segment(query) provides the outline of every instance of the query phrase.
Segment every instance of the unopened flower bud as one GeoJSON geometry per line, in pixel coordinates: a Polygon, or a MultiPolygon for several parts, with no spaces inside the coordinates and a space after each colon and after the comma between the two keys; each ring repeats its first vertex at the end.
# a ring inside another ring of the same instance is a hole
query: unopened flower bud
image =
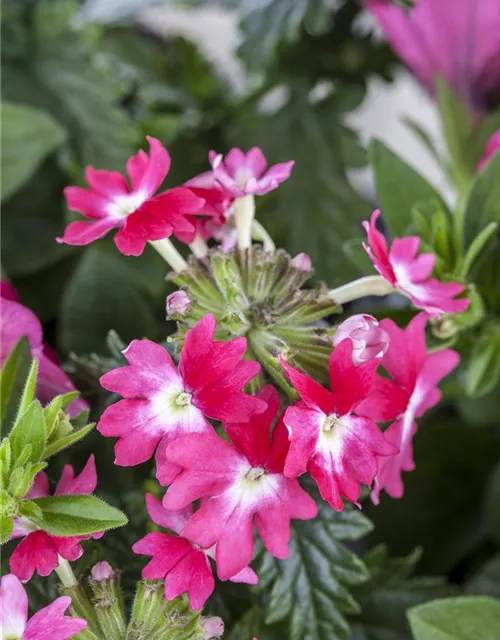
{"type": "Polygon", "coordinates": [[[221,637],[224,631],[224,624],[223,620],[219,617],[202,617],[201,622],[204,631],[203,640],[209,640],[213,638],[217,638],[221,637]]]}
{"type": "Polygon", "coordinates": [[[373,316],[365,314],[359,314],[350,317],[338,326],[334,336],[334,345],[338,346],[343,340],[348,338],[352,340],[353,346],[353,363],[357,365],[377,357],[382,358],[388,348],[390,340],[388,333],[381,328],[378,322],[373,316]]]}
{"type": "Polygon", "coordinates": [[[109,563],[105,561],[101,561],[94,565],[91,571],[91,576],[94,581],[98,581],[109,580],[115,577],[115,572],[109,563]]]}
{"type": "Polygon", "coordinates": [[[291,266],[299,271],[310,271],[312,268],[312,262],[310,257],[305,253],[298,253],[290,262],[291,266]]]}
{"type": "Polygon", "coordinates": [[[167,316],[170,317],[185,317],[189,312],[193,303],[192,299],[185,291],[179,290],[169,295],[166,302],[167,316]]]}

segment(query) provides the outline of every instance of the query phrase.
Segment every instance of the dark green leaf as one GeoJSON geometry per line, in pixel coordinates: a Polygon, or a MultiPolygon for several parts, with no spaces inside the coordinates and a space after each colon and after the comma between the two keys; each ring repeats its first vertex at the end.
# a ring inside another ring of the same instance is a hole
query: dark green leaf
{"type": "Polygon", "coordinates": [[[409,611],[408,616],[415,640],[498,640],[498,635],[500,628],[500,600],[486,597],[472,596],[437,600],[415,607],[409,611]]]}
{"type": "Polygon", "coordinates": [[[14,422],[17,411],[19,400],[23,391],[24,385],[30,369],[31,359],[31,350],[27,340],[24,336],[16,344],[5,361],[0,374],[0,425],[7,428],[14,422]]]}
{"type": "Polygon", "coordinates": [[[493,390],[500,380],[500,326],[498,327],[493,327],[489,330],[486,328],[483,334],[477,341],[474,346],[470,360],[468,364],[466,383],[466,389],[469,396],[474,397],[480,397],[493,390]]]}
{"type": "Polygon", "coordinates": [[[41,516],[34,519],[37,525],[49,533],[59,536],[66,536],[89,535],[125,525],[128,521],[125,514],[96,497],[89,495],[62,495],[31,500],[41,509],[41,516]]]}
{"type": "Polygon", "coordinates": [[[3,102],[1,106],[2,129],[1,142],[2,147],[1,166],[2,179],[1,190],[1,200],[3,201],[22,186],[38,167],[43,159],[64,142],[66,136],[66,132],[51,115],[41,110],[23,105],[3,102]]]}
{"type": "Polygon", "coordinates": [[[257,572],[261,580],[262,589],[272,585],[265,620],[269,624],[288,618],[288,640],[326,640],[347,638],[350,629],[344,615],[360,611],[349,590],[351,586],[363,582],[369,575],[362,561],[340,541],[358,539],[371,530],[371,524],[361,513],[347,506],[343,512],[336,512],[323,503],[317,518],[312,521],[294,521],[292,539],[290,545],[290,558],[278,561],[265,553],[257,572]]]}
{"type": "Polygon", "coordinates": [[[86,436],[94,427],[96,423],[91,423],[82,428],[75,431],[53,442],[46,447],[44,453],[44,458],[46,459],[71,446],[86,436]]]}
{"type": "Polygon", "coordinates": [[[416,171],[379,140],[373,140],[370,145],[369,153],[374,172],[378,199],[385,220],[392,234],[397,237],[405,235],[412,221],[412,211],[416,206],[424,204],[431,205],[436,204],[446,211],[446,205],[438,192],[416,171]]]}
{"type": "Polygon", "coordinates": [[[35,399],[29,406],[23,414],[18,419],[9,435],[11,445],[13,464],[14,468],[17,462],[27,444],[31,447],[31,453],[28,460],[34,463],[42,459],[45,446],[45,425],[42,408],[40,402],[35,399]]]}
{"type": "Polygon", "coordinates": [[[488,163],[485,169],[477,174],[471,188],[467,202],[465,206],[464,219],[464,243],[467,248],[481,231],[492,222],[500,222],[500,154],[496,154],[488,163]]]}

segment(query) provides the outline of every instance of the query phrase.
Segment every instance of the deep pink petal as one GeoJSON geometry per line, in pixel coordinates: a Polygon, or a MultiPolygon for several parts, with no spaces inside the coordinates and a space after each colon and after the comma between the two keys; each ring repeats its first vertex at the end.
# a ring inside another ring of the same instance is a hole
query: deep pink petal
{"type": "Polygon", "coordinates": [[[376,224],[380,214],[380,210],[375,210],[372,214],[369,222],[363,222],[363,226],[367,232],[369,246],[363,245],[368,254],[372,260],[377,271],[392,284],[395,285],[396,278],[389,259],[387,243],[382,233],[377,230],[376,224]]]}
{"type": "Polygon", "coordinates": [[[111,229],[120,227],[122,220],[118,219],[105,218],[95,222],[76,221],[69,224],[66,228],[63,236],[56,239],[58,243],[64,243],[75,246],[79,246],[86,245],[104,236],[111,229]]]}
{"type": "Polygon", "coordinates": [[[192,545],[185,539],[165,534],[156,532],[148,534],[132,546],[133,553],[153,556],[152,560],[145,567],[142,572],[143,577],[147,579],[163,579],[173,567],[192,551],[192,545]]]}
{"type": "Polygon", "coordinates": [[[100,219],[106,218],[109,214],[108,209],[110,203],[109,198],[103,196],[90,190],[79,187],[68,186],[64,190],[64,194],[67,201],[68,210],[77,212],[89,218],[100,219]]]}
{"type": "Polygon", "coordinates": [[[294,478],[306,472],[309,460],[313,457],[317,449],[323,423],[326,417],[324,413],[308,408],[304,405],[300,404],[296,404],[291,407],[287,408],[284,414],[283,420],[288,429],[289,435],[290,445],[285,464],[284,471],[285,477],[294,478]]]}
{"type": "Polygon", "coordinates": [[[146,500],[147,510],[150,517],[156,524],[180,534],[186,523],[193,512],[192,504],[178,510],[168,510],[163,507],[161,501],[151,494],[146,494],[146,500]]]}
{"type": "Polygon", "coordinates": [[[333,408],[333,399],[331,394],[318,383],[306,374],[292,367],[280,356],[279,360],[286,372],[292,384],[301,397],[305,404],[310,408],[327,414],[331,412],[333,408]]]}
{"type": "Polygon", "coordinates": [[[57,551],[49,535],[43,531],[34,531],[28,535],[20,543],[12,553],[9,560],[11,572],[24,582],[30,580],[36,570],[42,576],[48,576],[59,564],[57,551]]]}
{"type": "Polygon", "coordinates": [[[165,178],[170,168],[170,157],[168,152],[163,146],[159,140],[150,136],[146,136],[150,148],[148,164],[144,162],[142,154],[139,159],[131,162],[126,166],[135,192],[144,194],[144,199],[146,200],[152,197],[156,192],[165,178]]]}
{"type": "Polygon", "coordinates": [[[41,471],[35,477],[34,483],[29,491],[26,495],[26,498],[33,499],[41,497],[48,497],[50,494],[49,481],[48,477],[45,472],[41,471]]]}
{"type": "Polygon", "coordinates": [[[191,329],[186,334],[179,361],[179,371],[187,385],[192,389],[196,389],[203,379],[202,375],[200,375],[200,368],[211,352],[216,324],[215,317],[211,314],[207,314],[191,329]]]}
{"type": "Polygon", "coordinates": [[[49,605],[36,613],[33,616],[27,623],[25,632],[23,636],[23,640],[65,640],[74,636],[87,626],[87,622],[81,618],[65,617],[64,615],[71,604],[71,598],[67,596],[61,596],[49,605]]]}
{"type": "Polygon", "coordinates": [[[141,182],[145,172],[149,165],[149,156],[144,150],[140,149],[136,155],[129,158],[126,165],[126,170],[129,177],[133,193],[134,192],[138,192],[140,188],[141,182]]]}
{"type": "MultiPolygon", "coordinates": [[[[75,561],[83,555],[83,549],[79,543],[87,537],[66,537],[50,536],[52,542],[57,550],[58,555],[69,561],[75,561]]],[[[101,537],[101,535],[95,534],[95,538],[101,537]]]]}
{"type": "Polygon", "coordinates": [[[203,552],[198,550],[193,549],[190,553],[185,556],[179,562],[167,575],[165,581],[165,596],[167,600],[172,600],[181,595],[182,593],[187,592],[191,609],[198,612],[203,606],[208,598],[213,592],[215,585],[211,567],[207,558],[203,552]]]}
{"type": "Polygon", "coordinates": [[[357,405],[356,412],[359,415],[368,417],[377,422],[383,422],[393,420],[405,411],[410,397],[409,393],[404,389],[392,381],[377,375],[372,390],[367,398],[357,405]]]}
{"type": "Polygon", "coordinates": [[[75,477],[72,465],[65,465],[59,481],[55,491],[55,495],[88,494],[92,494],[97,486],[97,476],[94,455],[91,455],[79,475],[75,477]]]}
{"type": "Polygon", "coordinates": [[[116,171],[98,170],[88,167],[85,174],[87,182],[95,194],[111,202],[116,197],[129,195],[129,190],[127,182],[123,175],[116,171]]]}

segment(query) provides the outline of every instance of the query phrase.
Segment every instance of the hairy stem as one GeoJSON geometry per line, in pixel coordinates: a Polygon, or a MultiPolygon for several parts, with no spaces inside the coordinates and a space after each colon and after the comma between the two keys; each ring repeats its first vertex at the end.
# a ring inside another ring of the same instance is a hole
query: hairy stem
{"type": "Polygon", "coordinates": [[[335,289],[329,291],[329,297],[338,304],[344,304],[351,301],[368,296],[384,296],[397,291],[387,280],[381,276],[368,276],[356,280],[335,289]]]}
{"type": "Polygon", "coordinates": [[[154,241],[150,239],[149,243],[162,257],[173,270],[177,272],[181,272],[187,268],[187,263],[169,239],[165,237],[165,239],[154,241]]]}

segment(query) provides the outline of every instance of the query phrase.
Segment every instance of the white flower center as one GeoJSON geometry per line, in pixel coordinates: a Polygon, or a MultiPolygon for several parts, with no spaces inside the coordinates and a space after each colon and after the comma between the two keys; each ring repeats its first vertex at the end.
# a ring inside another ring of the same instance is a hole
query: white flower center
{"type": "Polygon", "coordinates": [[[113,217],[126,217],[135,211],[143,204],[145,199],[143,193],[135,193],[128,196],[118,196],[108,206],[108,212],[113,217]]]}
{"type": "Polygon", "coordinates": [[[177,395],[174,400],[174,404],[179,407],[186,407],[191,405],[192,396],[193,395],[187,392],[183,391],[177,395]]]}
{"type": "Polygon", "coordinates": [[[249,480],[251,481],[255,481],[262,477],[265,473],[265,469],[263,467],[257,466],[258,467],[253,467],[247,472],[245,477],[249,480]]]}
{"type": "Polygon", "coordinates": [[[325,417],[322,426],[322,430],[325,434],[329,434],[333,431],[336,426],[340,425],[340,420],[336,414],[330,414],[325,417]]]}

